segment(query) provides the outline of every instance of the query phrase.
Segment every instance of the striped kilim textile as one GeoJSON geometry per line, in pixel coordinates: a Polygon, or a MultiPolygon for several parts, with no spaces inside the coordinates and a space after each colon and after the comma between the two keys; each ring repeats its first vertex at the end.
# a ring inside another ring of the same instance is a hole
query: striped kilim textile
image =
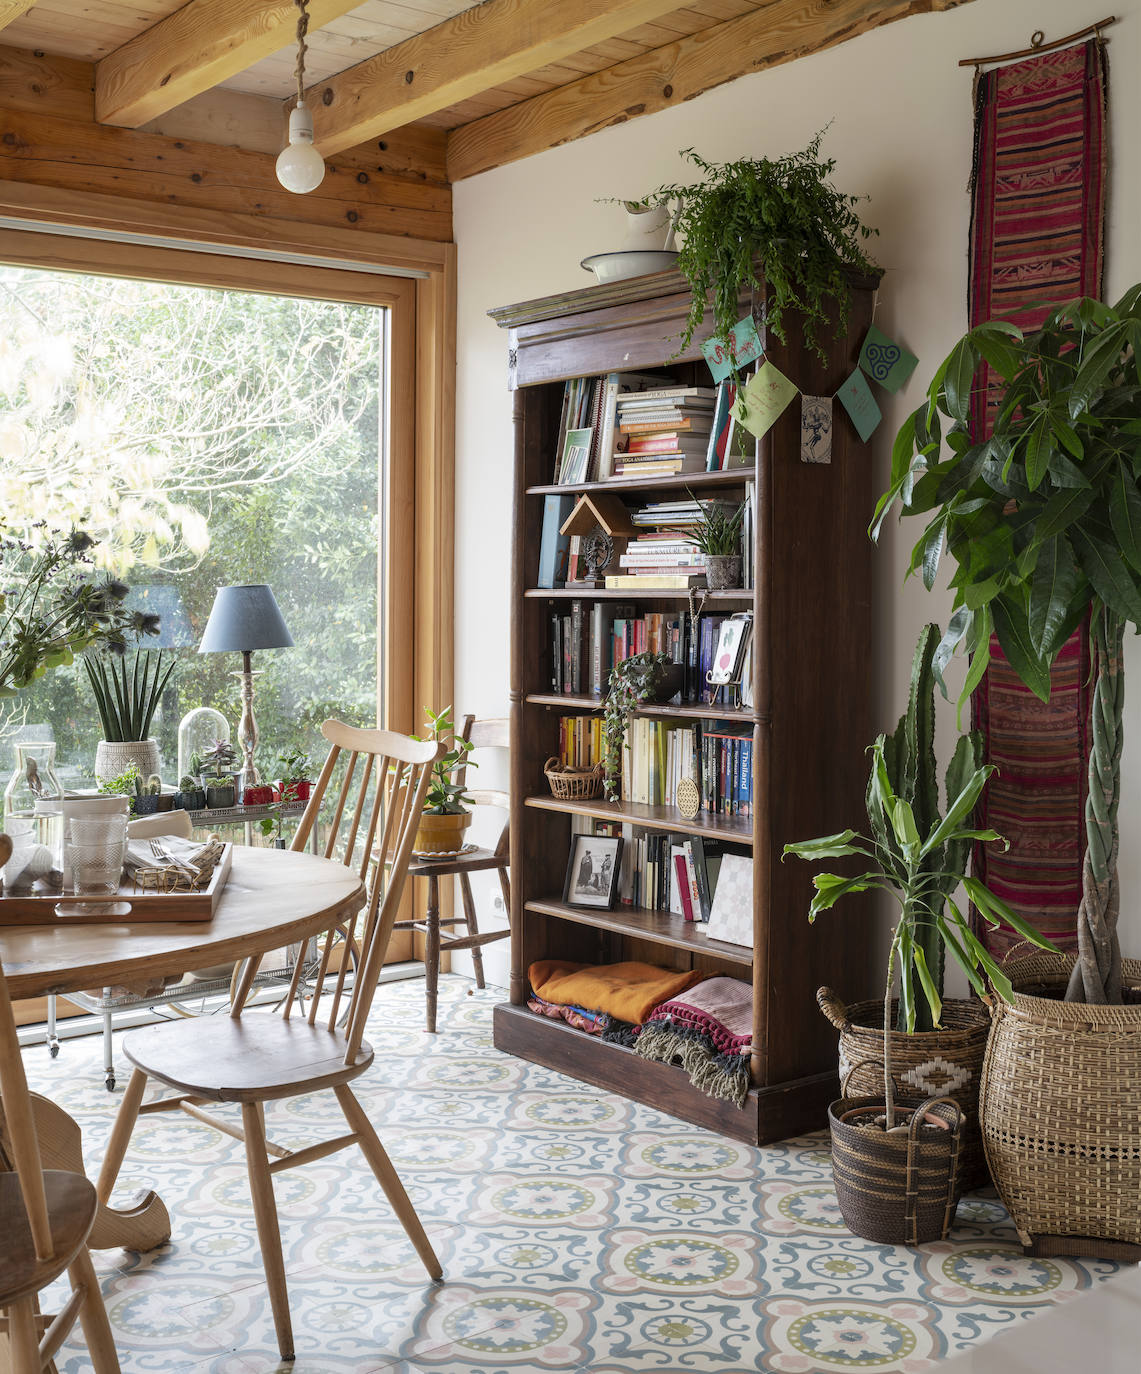
{"type": "MultiPolygon", "coordinates": [[[[1080,295],[1101,296],[1106,162],[1107,69],[1104,44],[1098,39],[983,73],[977,85],[970,253],[969,318],[972,326],[988,319],[1009,320],[1028,330],[1036,327],[1053,305],[1080,295]]],[[[1001,770],[988,785],[983,820],[1010,840],[1009,852],[976,850],[975,873],[1025,918],[1067,950],[1076,947],[1076,913],[1080,898],[1089,739],[1088,660],[1084,630],[1078,631],[1060,654],[1053,672],[1051,701],[1044,706],[1019,680],[992,637],[992,663],[973,700],[974,723],[985,733],[986,758],[1001,770]]],[[[976,436],[988,434],[1002,384],[989,370],[974,396],[973,429],[976,436]]],[[[1000,956],[1020,942],[1012,931],[983,929],[988,945],[1000,956]]]]}

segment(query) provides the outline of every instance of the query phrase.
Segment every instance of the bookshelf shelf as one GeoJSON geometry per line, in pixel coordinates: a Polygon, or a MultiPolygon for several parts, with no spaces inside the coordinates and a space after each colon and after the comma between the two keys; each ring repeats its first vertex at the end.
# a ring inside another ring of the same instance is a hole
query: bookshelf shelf
{"type": "Polygon", "coordinates": [[[748,466],[720,472],[705,472],[638,478],[623,478],[572,484],[544,484],[527,487],[527,495],[535,495],[602,492],[616,493],[657,490],[685,492],[690,486],[697,490],[709,488],[738,487],[755,477],[755,469],[748,466]]]}
{"type": "MultiPolygon", "coordinates": [[[[676,719],[704,719],[751,724],[758,720],[752,709],[732,708],[705,703],[688,703],[681,705],[643,705],[634,713],[640,715],[676,719]]],[[[569,710],[602,711],[604,699],[591,696],[565,695],[550,693],[531,693],[526,698],[527,703],[569,710]]]]}
{"type": "MultiPolygon", "coordinates": [[[[851,1000],[876,996],[879,981],[871,905],[853,897],[841,920],[808,926],[812,868],[779,859],[786,843],[842,830],[863,812],[866,746],[872,738],[872,547],[865,534],[875,481],[872,457],[837,404],[829,466],[800,462],[800,405],[790,405],[755,447],[755,463],[731,470],[554,484],[555,458],[571,397],[585,394],[574,379],[607,378],[615,371],[669,376],[683,389],[711,386],[699,341],[712,331],[711,315],[679,354],[691,297],[676,274],[660,274],[491,311],[508,335],[514,431],[511,609],[511,999],[495,1009],[495,1046],[737,1139],[761,1143],[820,1127],[837,1088],[835,1033],[816,1007],[816,988],[832,984],[851,1000]],[[716,774],[717,743],[699,757],[713,767],[709,794],[738,790],[733,758],[752,759],[750,815],[722,815],[703,810],[687,821],[674,806],[555,799],[544,790],[543,765],[560,750],[560,716],[599,712],[598,688],[608,661],[597,653],[615,602],[628,602],[644,625],[638,639],[677,646],[691,594],[687,589],[538,587],[540,565],[554,569],[551,535],[568,517],[556,496],[617,495],[627,508],[688,497],[751,498],[749,529],[753,589],[697,593],[709,618],[752,612],[751,710],[704,704],[647,706],[636,714],[679,725],[727,721],[752,748],[729,754],[722,779],[716,774]],[[527,1010],[529,967],[549,958],[589,965],[635,961],[749,982],[753,1000],[751,1086],[744,1108],[705,1097],[679,1067],[654,1063],[527,1010]],[[630,846],[644,836],[702,837],[707,857],[727,849],[751,861],[754,949],[709,939],[704,926],[650,907],[576,908],[561,902],[572,836],[592,820],[622,828],[630,846]],[[555,682],[579,688],[574,694],[551,691],[555,682]]],[[[765,356],[807,395],[832,396],[853,372],[870,319],[875,281],[854,281],[846,330],[823,338],[823,356],[803,347],[801,325],[789,312],[787,342],[768,336],[765,356]]],[[[764,319],[763,285],[741,296],[738,313],[764,319]]],[[[596,387],[594,414],[608,422],[596,387]]]]}
{"type": "Polygon", "coordinates": [[[708,938],[701,923],[687,921],[677,915],[639,907],[619,906],[612,910],[594,910],[570,906],[555,898],[528,900],[525,908],[528,912],[555,917],[600,929],[642,938],[649,938],[664,945],[698,954],[715,955],[724,961],[751,968],[753,960],[753,949],[708,938]]]}
{"type": "MultiPolygon", "coordinates": [[[[558,588],[529,588],[522,593],[526,598],[549,600],[615,600],[627,602],[635,601],[640,597],[675,600],[688,602],[689,591],[676,589],[588,589],[562,587],[558,588]]],[[[705,595],[709,604],[723,604],[731,602],[752,602],[754,595],[752,589],[741,589],[722,591],[707,591],[702,587],[694,590],[697,596],[705,595]]]]}
{"type": "Polygon", "coordinates": [[[654,806],[631,802],[611,802],[604,800],[566,801],[547,795],[533,795],[525,798],[524,804],[531,808],[592,817],[600,820],[627,823],[644,828],[696,835],[750,845],[755,841],[751,818],[699,812],[695,819],[689,821],[673,806],[654,806]]]}

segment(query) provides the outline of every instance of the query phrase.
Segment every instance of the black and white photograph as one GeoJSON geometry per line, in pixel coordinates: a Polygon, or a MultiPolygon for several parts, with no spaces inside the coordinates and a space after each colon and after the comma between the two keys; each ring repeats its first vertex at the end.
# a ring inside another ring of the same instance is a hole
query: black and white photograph
{"type": "Polygon", "coordinates": [[[616,893],[623,838],[612,836],[577,835],[573,836],[564,888],[563,902],[572,905],[609,909],[613,906],[616,893]]]}

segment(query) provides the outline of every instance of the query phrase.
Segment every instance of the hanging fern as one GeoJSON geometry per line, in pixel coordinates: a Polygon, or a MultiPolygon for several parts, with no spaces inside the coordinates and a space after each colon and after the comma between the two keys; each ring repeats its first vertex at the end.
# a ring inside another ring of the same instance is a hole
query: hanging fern
{"type": "Polygon", "coordinates": [[[692,287],[693,297],[681,347],[686,349],[702,324],[708,295],[712,295],[715,335],[725,338],[738,320],[738,300],[743,287],[760,287],[759,271],[769,287],[767,326],[784,342],[784,311],[792,309],[804,315],[805,342],[824,358],[820,337],[825,324],[840,334],[847,322],[850,270],[876,271],[875,263],[861,250],[860,242],[879,232],[863,225],[853,208],[863,197],[841,193],[829,182],[836,161],[818,156],[824,131],[819,131],[805,149],[776,158],[744,159],[722,164],[708,162],[691,148],[682,152],[705,176],[698,184],[662,186],[643,199],[647,205],[676,205],[676,228],[683,241],[677,263],[692,287]]]}

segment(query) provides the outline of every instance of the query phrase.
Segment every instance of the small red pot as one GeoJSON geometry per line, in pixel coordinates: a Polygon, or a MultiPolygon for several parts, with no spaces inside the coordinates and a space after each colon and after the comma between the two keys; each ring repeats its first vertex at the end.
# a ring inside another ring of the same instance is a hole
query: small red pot
{"type": "Polygon", "coordinates": [[[268,804],[274,801],[274,789],[268,785],[259,785],[246,788],[243,794],[243,804],[251,806],[268,804]]]}

